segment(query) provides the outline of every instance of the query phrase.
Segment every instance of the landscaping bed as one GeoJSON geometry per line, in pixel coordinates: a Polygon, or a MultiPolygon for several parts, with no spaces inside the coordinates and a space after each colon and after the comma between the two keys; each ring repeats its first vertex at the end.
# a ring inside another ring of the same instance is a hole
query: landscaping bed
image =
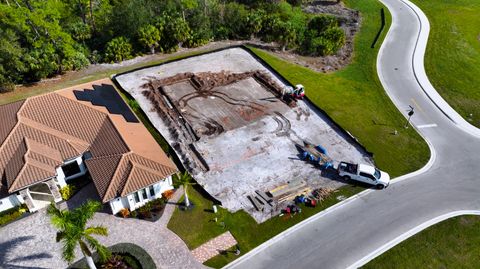
{"type": "Polygon", "coordinates": [[[7,225],[9,223],[19,219],[29,214],[27,206],[23,203],[22,205],[0,212],[0,227],[7,225]]]}
{"type": "MultiPolygon", "coordinates": [[[[98,268],[112,268],[121,269],[125,268],[138,269],[152,269],[157,267],[151,256],[143,249],[137,245],[130,243],[119,243],[108,248],[112,255],[110,258],[110,261],[103,262],[103,263],[99,261],[99,257],[97,253],[93,253],[93,258],[98,268]]],[[[82,259],[76,262],[69,267],[71,269],[81,269],[88,268],[84,257],[82,259]]]]}
{"type": "Polygon", "coordinates": [[[154,222],[161,218],[166,205],[168,201],[174,194],[174,190],[170,190],[172,191],[167,191],[162,194],[162,197],[148,202],[144,205],[140,207],[135,210],[131,211],[125,208],[120,211],[117,216],[125,218],[135,218],[154,222]]]}

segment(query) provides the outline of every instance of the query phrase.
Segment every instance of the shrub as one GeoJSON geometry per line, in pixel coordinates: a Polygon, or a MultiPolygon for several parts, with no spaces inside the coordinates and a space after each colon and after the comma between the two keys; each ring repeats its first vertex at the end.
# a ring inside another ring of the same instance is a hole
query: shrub
{"type": "MultiPolygon", "coordinates": [[[[157,268],[155,263],[152,258],[144,249],[137,245],[130,243],[120,243],[115,245],[108,247],[109,251],[117,255],[121,256],[122,260],[132,269],[139,269],[143,268],[147,269],[153,268],[157,268]]],[[[88,268],[84,258],[72,265],[68,268],[88,268]]],[[[97,262],[99,258],[97,253],[93,253],[93,259],[97,262]]]]}
{"type": "Polygon", "coordinates": [[[27,212],[27,208],[26,205],[23,205],[12,208],[0,213],[0,226],[2,226],[11,222],[17,219],[27,212]]]}
{"type": "Polygon", "coordinates": [[[15,90],[15,84],[11,82],[3,82],[5,83],[0,83],[0,93],[2,93],[11,92],[15,90]]]}
{"type": "Polygon", "coordinates": [[[130,211],[126,208],[122,208],[119,212],[120,216],[122,216],[124,218],[128,218],[130,214],[130,211]]]}
{"type": "Polygon", "coordinates": [[[63,187],[60,189],[60,193],[62,197],[62,199],[66,201],[70,199],[75,193],[75,187],[71,185],[65,185],[67,186],[63,187]]]}
{"type": "Polygon", "coordinates": [[[131,52],[132,54],[132,45],[130,44],[128,39],[122,36],[113,39],[109,42],[107,44],[105,50],[105,60],[112,63],[115,62],[119,62],[128,59],[132,57],[131,52]]]}
{"type": "Polygon", "coordinates": [[[171,199],[174,193],[174,190],[168,190],[162,193],[162,197],[163,197],[167,200],[171,199]]]}
{"type": "Polygon", "coordinates": [[[127,264],[124,260],[122,256],[118,255],[112,255],[105,263],[101,265],[101,268],[104,269],[126,269],[128,268],[127,264]]]}
{"type": "Polygon", "coordinates": [[[138,216],[138,212],[136,211],[132,211],[130,214],[131,217],[133,218],[137,218],[138,216]]]}

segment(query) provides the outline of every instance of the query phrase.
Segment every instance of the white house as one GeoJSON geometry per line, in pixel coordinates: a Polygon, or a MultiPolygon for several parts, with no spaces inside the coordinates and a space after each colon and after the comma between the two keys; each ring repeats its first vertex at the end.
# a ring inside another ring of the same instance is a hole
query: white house
{"type": "Polygon", "coordinates": [[[145,127],[135,116],[111,84],[111,80],[103,80],[93,84],[80,85],[79,90],[68,89],[29,98],[26,100],[0,106],[0,167],[0,212],[25,203],[31,212],[47,206],[52,200],[56,202],[61,201],[60,189],[64,187],[72,180],[84,176],[88,171],[102,202],[109,204],[113,213],[117,213],[121,208],[136,209],[147,201],[160,197],[162,193],[173,188],[171,175],[178,171],[176,167],[163,151],[145,127]]]}

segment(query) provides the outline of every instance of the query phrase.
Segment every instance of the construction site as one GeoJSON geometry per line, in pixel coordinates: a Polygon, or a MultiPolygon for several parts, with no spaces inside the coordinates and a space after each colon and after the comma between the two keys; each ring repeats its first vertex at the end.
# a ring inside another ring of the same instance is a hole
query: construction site
{"type": "Polygon", "coordinates": [[[231,212],[245,210],[258,222],[262,222],[278,214],[284,206],[298,195],[310,193],[314,190],[334,190],[346,184],[334,174],[328,172],[341,161],[372,164],[370,157],[355,140],[335,125],[308,100],[297,98],[288,91],[294,88],[245,50],[237,47],[209,53],[124,74],[115,77],[118,84],[135,98],[152,123],[172,147],[185,168],[205,190],[231,212]]]}

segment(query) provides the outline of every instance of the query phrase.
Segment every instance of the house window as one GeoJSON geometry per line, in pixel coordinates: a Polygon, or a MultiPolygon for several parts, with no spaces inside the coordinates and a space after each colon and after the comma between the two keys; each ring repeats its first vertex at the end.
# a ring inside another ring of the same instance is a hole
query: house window
{"type": "Polygon", "coordinates": [[[140,199],[137,191],[136,193],[135,191],[134,195],[135,203],[139,203],[140,201],[140,199]]]}
{"type": "Polygon", "coordinates": [[[155,193],[154,188],[155,187],[151,186],[149,188],[150,195],[151,197],[155,197],[155,193]]]}
{"type": "Polygon", "coordinates": [[[75,175],[81,172],[80,168],[77,162],[75,161],[73,162],[72,162],[63,166],[62,165],[62,169],[64,173],[66,178],[70,177],[71,176],[75,175]]]}
{"type": "Polygon", "coordinates": [[[142,192],[142,196],[144,200],[148,199],[147,194],[145,189],[142,189],[141,192],[142,192]]]}

